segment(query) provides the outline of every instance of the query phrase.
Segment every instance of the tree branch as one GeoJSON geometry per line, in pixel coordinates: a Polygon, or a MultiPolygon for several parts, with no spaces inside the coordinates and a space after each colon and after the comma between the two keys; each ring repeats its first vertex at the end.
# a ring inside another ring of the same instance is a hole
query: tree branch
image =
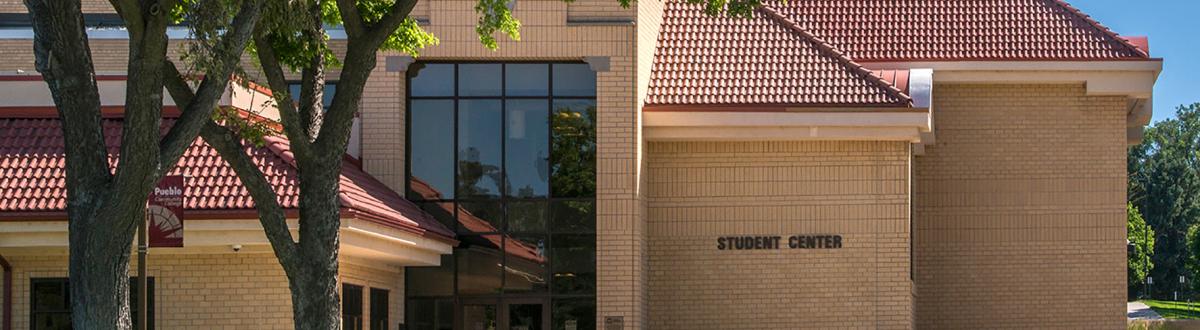
{"type": "Polygon", "coordinates": [[[82,207],[99,204],[93,202],[106,196],[104,192],[112,177],[108,165],[108,155],[103,135],[100,111],[100,99],[94,75],[94,68],[79,2],[70,2],[54,0],[26,0],[25,4],[30,14],[34,35],[33,47],[35,58],[35,66],[50,90],[62,123],[65,144],[72,147],[66,149],[67,185],[74,188],[67,191],[68,214],[70,219],[89,219],[87,215],[73,214],[78,211],[91,212],[82,207]]]}
{"type": "MultiPolygon", "coordinates": [[[[214,53],[224,57],[217,62],[219,66],[206,74],[196,93],[195,102],[189,102],[185,105],[176,103],[184,111],[160,143],[160,169],[158,176],[167,173],[199,133],[205,122],[209,121],[219,99],[221,98],[255,28],[263,0],[245,0],[234,19],[230,31],[221,38],[214,53]]],[[[168,80],[182,79],[173,62],[168,61],[163,65],[164,73],[168,80]]]]}
{"type": "MultiPolygon", "coordinates": [[[[128,72],[126,83],[124,112],[119,159],[113,182],[113,191],[132,192],[127,194],[112,194],[110,208],[120,210],[135,208],[145,203],[146,194],[154,184],[160,165],[158,143],[161,137],[161,113],[163,102],[163,63],[167,62],[166,52],[167,44],[166,28],[168,24],[167,10],[160,1],[151,0],[142,3],[143,31],[139,36],[130,34],[128,72]]],[[[115,218],[119,229],[127,225],[132,229],[136,219],[115,218]]]]}
{"type": "MultiPolygon", "coordinates": [[[[309,61],[308,65],[302,69],[299,100],[299,110],[301,122],[309,137],[317,137],[319,133],[319,128],[324,112],[324,103],[323,105],[325,78],[325,54],[321,52],[316,52],[309,61]]],[[[307,31],[314,42],[324,42],[325,30],[321,18],[322,14],[320,4],[315,2],[309,7],[307,31]]]]}
{"type": "MultiPolygon", "coordinates": [[[[294,262],[297,247],[286,222],[286,214],[278,202],[278,197],[260,169],[244,151],[245,149],[236,133],[215,123],[210,119],[203,122],[199,135],[232,167],[255,202],[255,207],[264,230],[276,254],[282,260],[287,260],[284,265],[294,262]]],[[[185,81],[178,74],[165,77],[165,87],[178,105],[190,105],[196,97],[185,81]]]]}
{"type": "Polygon", "coordinates": [[[143,32],[144,22],[140,5],[137,0],[108,0],[124,23],[126,29],[132,39],[139,39],[143,32]]]}
{"type": "MultiPolygon", "coordinates": [[[[377,63],[376,56],[377,50],[400,25],[416,5],[417,0],[398,0],[379,21],[371,25],[366,35],[359,37],[348,35],[347,52],[343,61],[343,69],[339,78],[338,90],[335,94],[332,103],[326,113],[314,146],[323,153],[319,156],[323,158],[340,158],[345,152],[350,130],[359,107],[365,83],[377,63]]],[[[339,0],[339,8],[353,5],[343,3],[348,0],[339,0]]]]}
{"type": "Polygon", "coordinates": [[[219,152],[221,156],[233,169],[254,200],[256,210],[265,233],[281,263],[285,267],[291,267],[298,264],[297,245],[288,227],[284,210],[278,203],[276,193],[259,168],[247,154],[236,133],[209,120],[204,126],[200,134],[207,143],[219,152]]]}
{"type": "Polygon", "coordinates": [[[274,95],[280,114],[283,130],[290,142],[292,150],[298,157],[308,157],[311,153],[311,140],[302,125],[293,102],[287,97],[288,85],[283,72],[282,67],[265,32],[260,30],[254,37],[257,55],[263,72],[274,95]]]}
{"type": "Polygon", "coordinates": [[[344,27],[349,38],[360,36],[364,34],[366,28],[366,24],[358,10],[355,0],[336,0],[338,9],[341,15],[344,27]]]}
{"type": "Polygon", "coordinates": [[[382,44],[388,36],[392,34],[409,15],[417,3],[417,0],[397,0],[388,12],[380,20],[369,26],[365,39],[370,43],[377,44],[382,44]]]}

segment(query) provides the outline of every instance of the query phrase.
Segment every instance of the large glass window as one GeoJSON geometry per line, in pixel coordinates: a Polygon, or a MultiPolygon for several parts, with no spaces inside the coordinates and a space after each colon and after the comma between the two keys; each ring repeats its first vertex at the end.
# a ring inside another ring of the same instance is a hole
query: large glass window
{"type": "Polygon", "coordinates": [[[514,322],[512,315],[523,315],[522,320],[535,323],[539,315],[551,315],[545,324],[558,329],[595,329],[596,233],[596,75],[583,63],[522,63],[416,63],[408,70],[408,183],[405,195],[459,234],[460,243],[451,256],[443,256],[439,267],[410,267],[406,269],[407,322],[410,329],[446,329],[457,323],[486,324],[492,320],[514,322]]]}

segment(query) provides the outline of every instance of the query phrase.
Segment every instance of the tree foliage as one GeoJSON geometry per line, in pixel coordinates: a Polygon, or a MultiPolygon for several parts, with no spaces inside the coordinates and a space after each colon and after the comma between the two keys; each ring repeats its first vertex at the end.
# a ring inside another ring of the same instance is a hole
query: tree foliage
{"type": "Polygon", "coordinates": [[[1127,203],[1127,236],[1133,248],[1128,256],[1128,285],[1131,296],[1139,296],[1132,293],[1143,293],[1145,280],[1153,266],[1153,261],[1149,258],[1153,254],[1155,235],[1153,229],[1148,226],[1138,209],[1131,203],[1127,203]]]}
{"type": "Polygon", "coordinates": [[[1197,166],[1200,154],[1200,104],[1178,107],[1175,118],[1160,121],[1147,129],[1142,143],[1129,150],[1129,201],[1140,210],[1145,219],[1156,235],[1152,261],[1155,266],[1149,275],[1158,279],[1152,289],[1153,296],[1168,297],[1174,291],[1183,291],[1176,279],[1191,274],[1185,265],[1192,259],[1188,250],[1188,230],[1194,226],[1200,218],[1200,170],[1197,166]]]}

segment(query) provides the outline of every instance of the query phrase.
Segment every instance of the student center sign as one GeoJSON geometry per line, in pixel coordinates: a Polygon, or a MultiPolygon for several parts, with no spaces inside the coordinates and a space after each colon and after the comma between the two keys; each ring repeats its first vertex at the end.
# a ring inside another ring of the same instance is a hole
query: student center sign
{"type": "MultiPolygon", "coordinates": [[[[1163,62],[1150,56],[1147,38],[1120,36],[1060,0],[907,1],[795,1],[764,5],[749,20],[705,16],[701,7],[674,0],[642,0],[625,9],[612,0],[521,0],[513,9],[522,23],[523,42],[502,41],[497,52],[478,45],[471,1],[420,1],[412,14],[442,41],[416,58],[383,52],[366,86],[341,179],[340,289],[347,329],[619,329],[968,328],[977,327],[1124,328],[1126,147],[1138,141],[1150,115],[1151,91],[1163,62]]],[[[62,133],[46,86],[34,72],[31,32],[21,3],[0,3],[0,49],[8,60],[0,64],[0,262],[4,269],[2,326],[14,329],[62,329],[69,323],[62,133]]],[[[149,326],[159,328],[292,328],[288,283],[263,234],[250,198],[225,162],[202,140],[195,141],[173,172],[185,176],[183,247],[151,250],[148,265],[149,326]]],[[[126,38],[120,28],[90,30],[107,135],[115,142],[122,122],[126,38]]],[[[281,206],[294,209],[299,201],[288,140],[270,136],[262,147],[248,147],[279,193],[281,206]]],[[[269,121],[278,117],[266,89],[233,85],[219,104],[269,121]]],[[[115,18],[106,1],[84,1],[90,25],[115,18]]],[[[168,98],[163,125],[172,125],[178,112],[168,98]]]]}

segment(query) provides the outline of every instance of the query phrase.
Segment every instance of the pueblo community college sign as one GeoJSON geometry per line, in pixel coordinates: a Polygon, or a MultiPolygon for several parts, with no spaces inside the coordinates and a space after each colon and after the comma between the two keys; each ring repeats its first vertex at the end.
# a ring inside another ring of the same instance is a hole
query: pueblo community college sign
{"type": "Polygon", "coordinates": [[[794,235],[786,238],[786,240],[781,236],[725,236],[717,238],[717,250],[776,250],[784,248],[793,249],[838,249],[842,248],[842,235],[794,235]]]}
{"type": "Polygon", "coordinates": [[[164,176],[150,194],[148,202],[149,242],[149,247],[183,247],[183,200],[184,180],[183,176],[164,176]]]}

